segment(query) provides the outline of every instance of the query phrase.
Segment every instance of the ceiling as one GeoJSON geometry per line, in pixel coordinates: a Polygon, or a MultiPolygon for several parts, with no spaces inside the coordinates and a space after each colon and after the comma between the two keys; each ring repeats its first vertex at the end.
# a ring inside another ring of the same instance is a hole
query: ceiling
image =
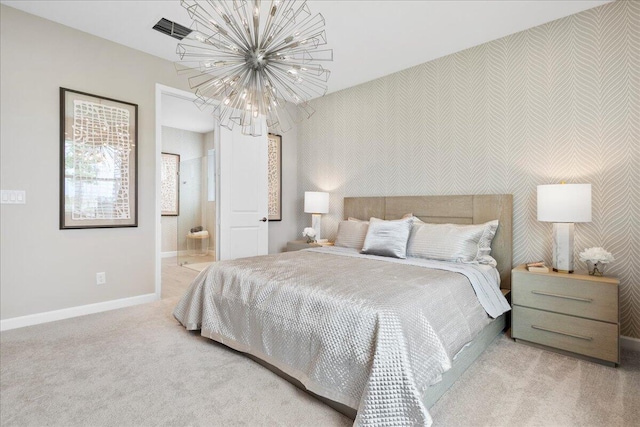
{"type": "MultiPolygon", "coordinates": [[[[432,1],[381,1],[367,0],[353,1],[308,0],[312,13],[322,13],[326,21],[326,32],[330,48],[334,49],[334,61],[326,66],[333,72],[329,81],[329,93],[369,81],[440,57],[607,3],[612,0],[556,0],[432,1]]],[[[152,30],[152,26],[163,17],[186,26],[191,24],[186,11],[180,5],[178,0],[107,1],[103,0],[58,1],[1,0],[2,3],[27,12],[172,61],[177,60],[175,39],[152,30]]]]}
{"type": "Polygon", "coordinates": [[[162,115],[161,122],[163,126],[186,130],[201,133],[206,133],[214,130],[214,119],[209,111],[201,111],[192,100],[182,98],[175,96],[162,94],[162,115]]]}

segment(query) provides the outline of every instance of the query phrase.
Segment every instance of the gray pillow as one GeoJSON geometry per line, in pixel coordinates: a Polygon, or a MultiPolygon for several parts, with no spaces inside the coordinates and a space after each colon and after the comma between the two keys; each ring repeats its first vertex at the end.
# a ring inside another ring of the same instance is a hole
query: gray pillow
{"type": "Polygon", "coordinates": [[[407,251],[408,256],[422,258],[454,262],[475,263],[486,264],[496,266],[496,261],[490,255],[492,239],[495,235],[499,222],[495,220],[482,224],[470,225],[418,223],[413,225],[407,251]]]}
{"type": "Polygon", "coordinates": [[[476,257],[474,261],[478,262],[480,264],[484,264],[491,265],[496,268],[497,262],[494,258],[490,256],[491,251],[491,247],[492,241],[495,236],[499,224],[499,220],[493,220],[488,222],[484,224],[484,230],[482,235],[478,243],[478,251],[476,257]]]}
{"type": "Polygon", "coordinates": [[[339,224],[336,239],[333,246],[352,248],[359,250],[362,249],[369,225],[369,223],[364,221],[341,221],[339,224]]]}
{"type": "Polygon", "coordinates": [[[407,242],[411,231],[411,226],[413,222],[412,218],[390,221],[386,221],[375,218],[370,218],[369,226],[361,253],[406,259],[407,242]]]}

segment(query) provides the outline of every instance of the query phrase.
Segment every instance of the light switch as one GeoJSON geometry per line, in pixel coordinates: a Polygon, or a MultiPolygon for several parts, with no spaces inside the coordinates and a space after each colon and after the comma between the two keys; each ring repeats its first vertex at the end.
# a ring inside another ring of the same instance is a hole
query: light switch
{"type": "Polygon", "coordinates": [[[26,192],[22,190],[1,190],[1,204],[26,204],[26,192]]]}

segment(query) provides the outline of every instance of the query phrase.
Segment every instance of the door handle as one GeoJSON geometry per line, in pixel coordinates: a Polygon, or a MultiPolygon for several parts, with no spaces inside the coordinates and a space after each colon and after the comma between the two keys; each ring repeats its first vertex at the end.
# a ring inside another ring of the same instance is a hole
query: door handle
{"type": "Polygon", "coordinates": [[[267,222],[267,218],[265,217],[264,217],[258,221],[262,222],[267,222]]]}
{"type": "Polygon", "coordinates": [[[572,300],[586,302],[590,303],[594,300],[590,298],[574,297],[576,296],[565,295],[553,293],[544,292],[542,291],[532,290],[531,292],[532,294],[548,296],[555,297],[572,300]]]}

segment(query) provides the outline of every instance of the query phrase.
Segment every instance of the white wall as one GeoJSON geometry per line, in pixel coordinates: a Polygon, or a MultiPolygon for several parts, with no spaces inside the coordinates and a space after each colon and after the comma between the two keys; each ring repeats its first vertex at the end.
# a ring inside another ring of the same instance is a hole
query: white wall
{"type": "MultiPolygon", "coordinates": [[[[172,63],[0,4],[0,181],[3,189],[26,190],[28,203],[24,205],[0,205],[0,319],[6,319],[154,293],[155,237],[155,83],[188,90],[186,79],[177,75],[172,63]],[[59,86],[138,104],[139,125],[138,192],[139,224],[136,228],[71,230],[59,230],[59,86]],[[95,285],[95,272],[107,272],[107,285],[95,285]]],[[[287,241],[298,237],[296,219],[300,203],[296,194],[296,130],[283,134],[283,221],[270,223],[269,252],[278,252],[285,247],[287,241]]]]}
{"type": "Polygon", "coordinates": [[[0,317],[4,319],[88,304],[153,293],[155,256],[155,82],[187,90],[186,79],[177,76],[173,63],[1,5],[0,11],[0,181],[3,189],[23,189],[27,195],[27,205],[0,205],[0,317]],[[138,178],[139,226],[135,228],[72,230],[59,230],[59,90],[60,86],[138,104],[139,141],[138,178]],[[107,272],[107,285],[96,286],[95,272],[107,272]]]}

